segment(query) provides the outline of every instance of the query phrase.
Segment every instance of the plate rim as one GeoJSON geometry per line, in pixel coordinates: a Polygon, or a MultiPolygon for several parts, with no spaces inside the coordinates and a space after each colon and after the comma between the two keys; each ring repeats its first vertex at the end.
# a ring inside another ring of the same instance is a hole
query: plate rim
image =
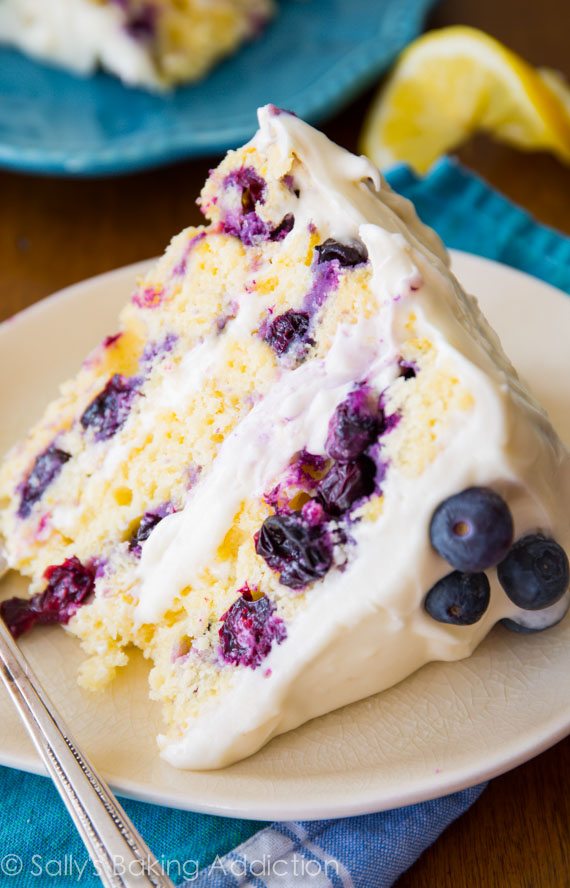
{"type": "MultiPolygon", "coordinates": [[[[80,147],[39,149],[29,145],[13,145],[0,137],[0,168],[35,174],[86,177],[139,172],[187,159],[221,153],[249,140],[255,132],[255,116],[245,110],[231,118],[225,117],[223,126],[204,127],[197,132],[189,125],[177,130],[155,133],[153,138],[143,134],[109,140],[96,152],[80,147]]],[[[419,35],[428,13],[437,0],[394,0],[394,5],[386,11],[381,21],[374,20],[374,39],[353,43],[348,51],[335,57],[328,68],[282,103],[309,122],[316,124],[338,111],[375,80],[414,36],[419,35]],[[388,51],[382,38],[387,20],[392,25],[388,51]]],[[[28,58],[32,64],[61,72],[57,66],[28,58]]],[[[3,52],[14,53],[17,49],[0,44],[0,61],[3,52]]],[[[206,79],[195,84],[183,85],[178,89],[198,89],[206,79]]],[[[279,11],[268,27],[280,28],[279,11]]],[[[122,85],[126,101],[133,88],[122,85]]],[[[234,55],[220,62],[231,61],[234,55]]],[[[90,78],[81,78],[87,85],[90,78]]]]}
{"type": "MultiPolygon", "coordinates": [[[[157,805],[200,813],[251,820],[308,820],[362,815],[418,803],[470,787],[499,775],[525,762],[559,742],[570,734],[570,707],[540,723],[540,729],[534,728],[530,740],[525,741],[515,734],[508,743],[503,742],[492,756],[487,755],[474,766],[457,761],[439,774],[427,770],[422,778],[380,797],[376,782],[371,789],[359,789],[357,799],[340,800],[338,785],[332,805],[306,797],[299,803],[290,800],[246,802],[244,808],[220,799],[211,801],[206,788],[203,799],[168,793],[151,784],[143,785],[105,769],[104,775],[118,795],[157,805]]],[[[0,324],[1,333],[23,318],[48,312],[54,302],[78,298],[91,287],[112,280],[134,278],[152,265],[153,259],[134,263],[91,277],[67,287],[35,303],[0,324]]],[[[567,293],[534,276],[497,261],[462,251],[450,250],[452,268],[463,262],[482,266],[491,265],[507,272],[513,279],[522,278],[562,299],[570,306],[567,293]]],[[[45,775],[42,763],[26,751],[19,759],[9,752],[5,754],[0,748],[0,764],[28,772],[45,775]]]]}

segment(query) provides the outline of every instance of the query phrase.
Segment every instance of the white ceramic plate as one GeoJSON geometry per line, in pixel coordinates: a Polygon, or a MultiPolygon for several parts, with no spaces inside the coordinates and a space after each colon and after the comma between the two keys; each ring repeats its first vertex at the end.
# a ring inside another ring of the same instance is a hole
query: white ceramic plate
{"type": "MultiPolygon", "coordinates": [[[[158,758],[154,740],[161,723],[159,707],[146,699],[146,663],[137,658],[106,693],[95,696],[79,690],[73,677],[81,656],[77,642],[58,628],[40,630],[22,642],[26,655],[81,744],[116,790],[137,798],[196,811],[258,819],[304,819],[359,814],[420,801],[469,786],[523,762],[570,733],[570,623],[569,619],[546,633],[524,637],[497,627],[471,658],[461,662],[431,664],[389,691],[318,719],[275,740],[251,758],[224,770],[204,773],[176,771],[158,758]]],[[[87,350],[115,327],[116,314],[142,264],[89,280],[44,301],[0,327],[0,450],[20,436],[56,390],[57,383],[73,373],[87,350]]],[[[570,298],[531,277],[479,258],[456,252],[453,265],[467,289],[478,294],[483,308],[500,334],[507,351],[550,414],[563,439],[570,444],[570,349],[570,298]]],[[[4,690],[0,688],[0,763],[34,771],[42,769],[4,690]]],[[[3,594],[22,594],[24,583],[13,575],[2,586],[3,594]]]]}

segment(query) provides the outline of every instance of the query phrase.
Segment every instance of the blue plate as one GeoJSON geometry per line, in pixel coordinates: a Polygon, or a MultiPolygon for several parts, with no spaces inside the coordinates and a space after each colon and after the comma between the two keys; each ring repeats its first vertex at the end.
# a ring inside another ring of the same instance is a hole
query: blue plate
{"type": "Polygon", "coordinates": [[[0,166],[29,172],[70,175],[92,175],[130,172],[186,157],[222,152],[249,139],[256,128],[255,108],[268,102],[289,109],[313,123],[333,112],[371,82],[389,65],[400,50],[420,31],[425,14],[435,0],[278,0],[279,13],[262,36],[216,68],[205,80],[161,97],[123,86],[118,80],[101,73],[86,79],[34,62],[15,51],[0,47],[0,166]]]}

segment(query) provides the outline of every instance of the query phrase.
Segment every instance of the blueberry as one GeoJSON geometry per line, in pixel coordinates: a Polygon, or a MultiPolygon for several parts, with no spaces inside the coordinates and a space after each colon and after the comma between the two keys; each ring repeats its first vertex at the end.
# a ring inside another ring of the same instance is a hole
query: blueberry
{"type": "Polygon", "coordinates": [[[310,318],[307,312],[289,310],[274,318],[265,333],[264,339],[275,351],[278,355],[282,355],[296,344],[314,344],[308,335],[310,323],[310,318]]]}
{"type": "Polygon", "coordinates": [[[430,526],[430,539],[433,547],[456,571],[477,572],[492,567],[504,558],[511,545],[514,531],[512,515],[505,501],[492,489],[480,487],[472,487],[445,500],[434,512],[430,526]]]}
{"type": "Polygon", "coordinates": [[[222,617],[223,624],[219,631],[220,645],[220,652],[223,660],[228,663],[257,668],[269,653],[274,643],[280,644],[287,636],[284,621],[275,614],[275,605],[264,595],[254,601],[247,583],[239,597],[222,617]]]}
{"type": "Polygon", "coordinates": [[[271,237],[272,232],[267,224],[256,214],[256,206],[264,203],[266,195],[266,183],[253,167],[241,167],[230,172],[224,179],[224,188],[236,190],[240,193],[240,207],[226,211],[222,223],[222,228],[226,233],[238,238],[247,246],[266,240],[271,237]]]}
{"type": "Polygon", "coordinates": [[[365,246],[361,241],[355,240],[350,243],[342,243],[330,238],[316,248],[319,264],[325,262],[336,260],[341,267],[352,267],[366,262],[368,258],[368,254],[365,246]]]}
{"type": "Polygon", "coordinates": [[[415,362],[409,361],[404,360],[406,359],[401,358],[398,363],[400,377],[407,381],[416,377],[418,373],[418,368],[415,362]]]}
{"type": "Polygon", "coordinates": [[[458,625],[471,625],[479,621],[487,609],[490,601],[490,585],[485,573],[462,573],[458,571],[453,571],[435,584],[427,594],[424,604],[427,613],[434,619],[440,622],[458,625]]]}
{"type": "Polygon", "coordinates": [[[268,517],[263,524],[256,540],[256,551],[273,570],[280,572],[280,580],[282,584],[291,588],[298,589],[324,576],[332,566],[333,558],[331,538],[324,524],[319,525],[309,524],[299,512],[289,514],[281,514],[268,517]]]}
{"type": "Polygon", "coordinates": [[[127,419],[133,402],[138,390],[140,380],[136,378],[126,378],[119,374],[115,374],[109,381],[105,387],[94,399],[85,410],[79,420],[84,429],[92,428],[95,433],[95,440],[99,441],[109,439],[123,426],[127,419]]]}
{"type": "Polygon", "coordinates": [[[13,597],[4,601],[0,605],[0,613],[3,620],[14,638],[16,639],[35,626],[38,621],[38,615],[33,606],[33,599],[30,600],[17,597],[13,597]]]}
{"type": "Polygon", "coordinates": [[[224,188],[236,188],[241,191],[241,206],[244,213],[248,213],[253,212],[257,204],[265,202],[266,188],[266,182],[257,172],[253,167],[241,167],[230,172],[224,179],[224,188]]]}
{"type": "Polygon", "coordinates": [[[277,226],[273,230],[270,236],[270,240],[275,241],[280,241],[284,240],[294,227],[295,221],[293,214],[287,214],[277,226]]]}
{"type": "Polygon", "coordinates": [[[56,479],[65,463],[71,458],[70,454],[58,448],[53,444],[37,457],[31,470],[19,489],[21,497],[17,515],[21,518],[27,518],[31,513],[33,506],[40,500],[48,486],[56,479]]]}
{"type": "Polygon", "coordinates": [[[361,454],[376,440],[382,429],[383,418],[369,402],[368,392],[364,387],[351,392],[348,396],[337,408],[329,424],[326,446],[327,452],[333,459],[343,462],[347,462],[355,459],[361,454]]]}
{"type": "Polygon", "coordinates": [[[501,625],[510,631],[520,634],[532,634],[552,628],[560,623],[566,614],[567,608],[562,614],[555,618],[550,622],[546,622],[535,625],[529,623],[525,623],[509,618],[505,618],[500,621],[501,625]]]}
{"type": "Polygon", "coordinates": [[[516,542],[506,557],[498,566],[498,578],[507,595],[518,607],[528,610],[538,610],[556,603],[564,594],[568,588],[570,575],[568,558],[564,550],[553,540],[539,533],[527,535],[516,542]]]}
{"type": "Polygon", "coordinates": [[[171,514],[175,511],[171,503],[166,503],[153,510],[147,511],[142,517],[135,531],[131,537],[129,543],[129,550],[138,557],[142,554],[142,543],[146,541],[156,526],[165,517],[171,514]]]}
{"type": "Polygon", "coordinates": [[[155,37],[157,26],[157,9],[150,3],[144,3],[137,12],[132,11],[128,12],[128,16],[125,25],[125,31],[135,40],[142,42],[149,42],[155,37]]]}
{"type": "Polygon", "coordinates": [[[348,511],[356,501],[372,494],[375,486],[376,465],[369,457],[362,455],[355,460],[345,463],[336,462],[317,486],[317,497],[327,512],[333,516],[339,516],[348,511]]]}
{"type": "Polygon", "coordinates": [[[37,624],[61,623],[65,625],[93,592],[95,581],[95,569],[91,566],[85,566],[75,556],[65,560],[62,564],[49,566],[44,573],[47,584],[43,592],[35,595],[30,599],[14,598],[4,601],[0,606],[0,612],[12,634],[16,638],[37,624]]]}

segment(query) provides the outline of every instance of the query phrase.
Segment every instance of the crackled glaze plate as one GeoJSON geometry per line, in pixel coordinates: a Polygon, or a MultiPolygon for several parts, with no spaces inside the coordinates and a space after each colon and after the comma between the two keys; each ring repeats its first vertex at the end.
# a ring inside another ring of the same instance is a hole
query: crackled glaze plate
{"type": "MultiPolygon", "coordinates": [[[[21,643],[49,695],[73,729],[78,740],[115,789],[127,795],[180,808],[257,819],[307,819],[365,813],[427,799],[469,786],[521,763],[570,733],[570,618],[550,630],[533,636],[515,635],[497,626],[472,657],[461,662],[429,664],[399,685],[379,695],[324,716],[278,738],[248,760],[217,772],[178,772],[159,759],[154,739],[162,724],[158,705],[147,701],[145,662],[137,657],[105,694],[93,695],[78,689],[73,676],[81,657],[76,640],[57,627],[40,629],[21,643]]],[[[115,326],[117,314],[143,264],[86,281],[38,304],[0,327],[0,447],[2,451],[20,436],[55,392],[58,382],[73,373],[87,350],[115,326]]],[[[570,350],[570,298],[542,282],[495,263],[465,254],[453,253],[454,268],[468,290],[478,293],[484,311],[500,334],[507,351],[550,414],[563,439],[570,444],[570,350]]],[[[4,690],[0,687],[0,763],[34,771],[42,769],[4,690]]],[[[12,574],[2,585],[2,594],[23,594],[24,582],[12,574]]]]}
{"type": "Polygon", "coordinates": [[[36,62],[0,45],[0,166],[31,172],[73,175],[93,175],[134,171],[186,157],[222,152],[249,139],[256,128],[256,108],[269,102],[293,111],[313,124],[334,111],[379,77],[405,45],[419,33],[427,10],[436,0],[277,0],[278,13],[263,34],[217,67],[204,80],[162,96],[123,86],[118,80],[102,73],[90,78],[82,78],[36,62]]]}

